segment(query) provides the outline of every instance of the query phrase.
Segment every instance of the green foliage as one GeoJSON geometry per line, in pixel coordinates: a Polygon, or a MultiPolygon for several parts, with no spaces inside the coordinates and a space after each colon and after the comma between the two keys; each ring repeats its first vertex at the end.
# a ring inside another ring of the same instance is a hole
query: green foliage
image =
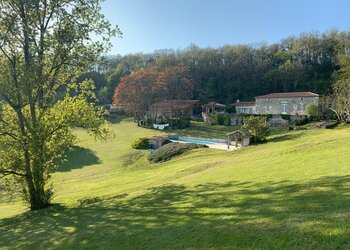
{"type": "Polygon", "coordinates": [[[345,55],[339,55],[338,58],[340,64],[339,77],[338,81],[333,85],[334,98],[334,102],[332,106],[332,110],[336,113],[338,120],[345,123],[350,123],[350,58],[345,55]]]}
{"type": "Polygon", "coordinates": [[[215,125],[219,125],[230,126],[231,122],[231,114],[213,114],[211,115],[212,119],[212,124],[215,125]]]}
{"type": "Polygon", "coordinates": [[[149,161],[154,163],[157,162],[162,162],[167,161],[173,158],[174,157],[182,154],[193,149],[204,148],[208,147],[206,145],[202,145],[190,143],[169,143],[154,151],[152,151],[148,158],[149,161]]]}
{"type": "MultiPolygon", "coordinates": [[[[100,0],[66,0],[48,1],[38,0],[34,5],[32,1],[1,1],[0,6],[0,74],[0,99],[4,100],[5,105],[0,120],[0,177],[6,176],[6,178],[20,185],[25,200],[32,210],[40,209],[48,206],[53,195],[50,179],[67,151],[77,141],[70,128],[77,127],[85,128],[97,138],[105,139],[108,133],[108,129],[104,120],[105,111],[95,107],[94,83],[89,78],[104,79],[103,74],[86,76],[83,80],[77,78],[98,62],[100,55],[110,48],[109,38],[119,32],[117,28],[113,28],[100,12],[100,0]]],[[[104,96],[104,90],[99,95],[104,96]]]]}
{"type": "MultiPolygon", "coordinates": [[[[191,119],[188,117],[180,117],[178,118],[168,119],[162,122],[165,124],[170,124],[171,128],[174,129],[184,129],[190,127],[191,123],[191,119]]],[[[161,122],[160,124],[162,124],[161,122]]]]}
{"type": "Polygon", "coordinates": [[[309,118],[307,117],[303,117],[305,116],[301,117],[297,119],[294,120],[293,123],[295,126],[300,126],[305,125],[309,122],[309,118]]]}
{"type": "Polygon", "coordinates": [[[188,117],[180,117],[178,120],[177,127],[178,129],[182,129],[190,127],[191,123],[191,119],[188,117]]]}
{"type": "Polygon", "coordinates": [[[230,113],[236,113],[236,109],[235,105],[228,105],[227,108],[227,112],[230,113]]]}
{"type": "Polygon", "coordinates": [[[132,148],[137,149],[148,149],[149,147],[149,138],[145,137],[141,137],[143,138],[140,138],[136,140],[132,143],[132,148]]]}
{"type": "Polygon", "coordinates": [[[242,128],[247,130],[252,135],[254,143],[255,142],[261,142],[266,141],[266,139],[270,132],[269,128],[269,124],[267,118],[265,117],[253,116],[243,117],[243,124],[242,128]]]}
{"type": "Polygon", "coordinates": [[[162,69],[175,66],[185,66],[190,69],[195,83],[193,99],[199,99],[203,104],[212,101],[216,101],[227,104],[232,104],[238,99],[253,100],[255,96],[275,92],[310,91],[323,95],[329,94],[334,79],[334,73],[339,67],[339,61],[336,55],[336,51],[345,51],[350,41],[349,31],[343,32],[307,33],[291,38],[287,38],[276,44],[256,46],[246,45],[228,45],[218,48],[200,48],[196,45],[192,45],[182,51],[166,50],[148,54],[140,53],[112,58],[108,64],[113,71],[120,65],[124,65],[124,75],[143,67],[154,67],[162,69]]]}
{"type": "Polygon", "coordinates": [[[313,104],[309,104],[306,108],[306,113],[310,119],[315,119],[319,117],[319,109],[317,105],[313,104]]]}
{"type": "Polygon", "coordinates": [[[282,119],[285,120],[290,121],[291,115],[285,114],[281,114],[282,119]]]}

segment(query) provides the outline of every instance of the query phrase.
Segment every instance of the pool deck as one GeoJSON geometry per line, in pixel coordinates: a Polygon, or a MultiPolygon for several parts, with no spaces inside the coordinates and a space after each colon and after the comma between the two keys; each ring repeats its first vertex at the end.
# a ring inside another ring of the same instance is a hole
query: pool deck
{"type": "Polygon", "coordinates": [[[210,147],[209,148],[219,149],[220,150],[233,151],[238,149],[241,147],[236,147],[233,145],[231,145],[229,149],[228,149],[226,144],[217,143],[217,144],[206,145],[210,147]]]}
{"type": "MultiPolygon", "coordinates": [[[[204,144],[206,145],[210,148],[222,150],[229,151],[233,151],[238,149],[241,147],[237,147],[233,145],[232,144],[228,150],[227,145],[228,144],[219,143],[216,143],[212,144],[204,144]]],[[[173,142],[184,143],[190,143],[188,142],[180,141],[176,140],[169,140],[173,142]]]]}

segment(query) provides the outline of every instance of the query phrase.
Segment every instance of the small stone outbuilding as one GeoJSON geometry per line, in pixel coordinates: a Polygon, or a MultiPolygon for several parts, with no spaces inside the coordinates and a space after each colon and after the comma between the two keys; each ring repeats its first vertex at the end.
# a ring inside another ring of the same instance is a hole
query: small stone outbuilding
{"type": "Polygon", "coordinates": [[[165,142],[168,141],[168,137],[164,136],[154,136],[149,139],[149,143],[150,149],[154,149],[154,150],[159,148],[164,145],[165,142]]]}
{"type": "Polygon", "coordinates": [[[235,143],[235,147],[238,148],[240,144],[241,147],[249,146],[250,144],[250,140],[251,136],[249,132],[245,130],[237,130],[227,134],[227,143],[228,149],[230,149],[231,143],[233,140],[235,143]]]}

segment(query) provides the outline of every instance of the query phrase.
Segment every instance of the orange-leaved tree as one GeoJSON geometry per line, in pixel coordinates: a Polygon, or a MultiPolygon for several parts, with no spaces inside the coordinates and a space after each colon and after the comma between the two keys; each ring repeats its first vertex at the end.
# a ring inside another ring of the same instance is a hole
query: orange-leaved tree
{"type": "Polygon", "coordinates": [[[122,105],[127,113],[134,115],[138,123],[138,125],[148,108],[155,100],[156,86],[156,82],[158,75],[158,71],[152,68],[143,68],[133,72],[129,75],[122,78],[115,91],[113,99],[113,104],[117,106],[122,105]]]}
{"type": "Polygon", "coordinates": [[[173,100],[190,99],[193,97],[194,83],[190,71],[187,67],[169,67],[160,72],[157,80],[157,84],[163,87],[163,96],[162,94],[163,99],[173,100]]]}
{"type": "Polygon", "coordinates": [[[194,84],[189,69],[185,67],[168,67],[161,71],[159,71],[154,68],[143,68],[133,72],[129,75],[122,78],[115,91],[113,99],[113,104],[117,106],[123,106],[126,112],[133,115],[137,121],[139,126],[140,121],[149,109],[150,105],[161,100],[169,100],[192,99],[194,84]]]}

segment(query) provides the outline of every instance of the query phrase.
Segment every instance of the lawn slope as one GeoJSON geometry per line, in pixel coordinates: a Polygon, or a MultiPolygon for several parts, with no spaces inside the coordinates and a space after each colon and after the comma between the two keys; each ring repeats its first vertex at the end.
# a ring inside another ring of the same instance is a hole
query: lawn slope
{"type": "MultiPolygon", "coordinates": [[[[163,164],[148,164],[146,158],[148,153],[131,149],[130,144],[136,138],[154,135],[161,132],[136,127],[129,119],[112,125],[117,137],[105,142],[96,142],[82,130],[76,130],[81,142],[69,159],[54,176],[55,197],[53,202],[60,204],[38,212],[24,213],[25,209],[19,201],[2,200],[0,207],[0,248],[56,249],[79,248],[161,249],[206,248],[262,249],[350,249],[350,128],[345,126],[330,130],[315,130],[288,132],[273,135],[268,143],[231,152],[208,149],[198,149],[163,164]]],[[[210,128],[206,128],[209,134],[195,130],[202,126],[197,124],[195,128],[187,131],[187,135],[210,135],[210,128]]],[[[211,133],[217,137],[224,136],[219,127],[211,133]]],[[[181,131],[180,135],[186,135],[186,131],[181,131]]]]}

